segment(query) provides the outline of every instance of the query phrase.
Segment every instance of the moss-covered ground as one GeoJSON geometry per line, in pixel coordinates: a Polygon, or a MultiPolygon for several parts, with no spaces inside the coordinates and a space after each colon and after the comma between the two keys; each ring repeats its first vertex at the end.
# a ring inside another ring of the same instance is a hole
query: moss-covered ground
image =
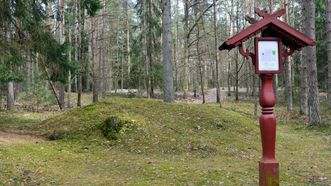
{"type": "MultiPolygon", "coordinates": [[[[43,139],[36,142],[28,141],[17,143],[10,143],[0,142],[0,185],[258,185],[258,164],[261,154],[260,136],[257,118],[252,115],[253,104],[248,102],[226,102],[221,109],[216,105],[211,104],[207,105],[170,104],[157,100],[152,100],[132,98],[109,97],[104,101],[78,109],[74,109],[61,114],[52,113],[0,112],[0,130],[30,134],[38,136],[43,139]],[[105,121],[115,117],[121,127],[109,138],[104,137],[105,121]]],[[[280,106],[275,109],[279,122],[277,130],[277,158],[280,162],[280,171],[281,185],[331,185],[331,133],[327,123],[321,127],[307,127],[305,118],[295,113],[287,113],[284,107],[280,106]]]]}

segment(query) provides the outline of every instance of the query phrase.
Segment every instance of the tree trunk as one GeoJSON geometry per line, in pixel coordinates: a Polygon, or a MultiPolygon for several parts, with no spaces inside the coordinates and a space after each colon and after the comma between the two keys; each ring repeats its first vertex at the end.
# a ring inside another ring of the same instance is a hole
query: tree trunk
{"type": "Polygon", "coordinates": [[[9,81],[8,84],[7,101],[7,109],[9,110],[13,110],[15,106],[14,105],[15,100],[14,99],[14,83],[13,81],[9,81]]]}
{"type": "MultiPolygon", "coordinates": [[[[79,49],[78,47],[79,52],[78,59],[79,62],[81,67],[82,67],[84,63],[83,58],[83,53],[84,49],[83,48],[84,30],[85,14],[82,1],[78,1],[78,25],[79,23],[78,30],[78,41],[79,49]]],[[[77,77],[77,106],[80,107],[81,107],[82,85],[82,77],[81,72],[78,72],[77,77]]]]}
{"type": "Polygon", "coordinates": [[[205,104],[206,103],[205,99],[204,84],[204,74],[202,68],[204,68],[204,66],[202,64],[202,59],[201,54],[199,48],[200,50],[200,24],[198,24],[197,29],[197,34],[196,38],[197,36],[196,48],[198,60],[198,67],[197,67],[199,71],[200,82],[202,98],[202,104],[205,104]]]}
{"type": "Polygon", "coordinates": [[[98,18],[92,17],[91,20],[91,28],[93,29],[91,33],[91,46],[92,64],[92,75],[93,81],[92,92],[92,100],[94,103],[98,101],[99,95],[98,96],[99,90],[98,76],[97,69],[96,53],[97,43],[96,41],[98,37],[98,32],[99,32],[95,24],[95,22],[98,26],[98,20],[94,20],[98,18]],[[96,36],[95,36],[94,32],[96,31],[96,36]]]}
{"type": "Polygon", "coordinates": [[[43,58],[42,60],[41,56],[40,58],[37,52],[36,57],[36,61],[40,61],[39,62],[42,66],[44,72],[46,76],[50,86],[59,106],[60,110],[63,110],[63,108],[58,95],[57,94],[55,87],[52,81],[49,73],[43,58]]]}
{"type": "Polygon", "coordinates": [[[217,103],[221,103],[220,100],[220,94],[219,71],[218,53],[218,41],[217,24],[217,15],[216,17],[217,11],[216,0],[213,0],[214,7],[213,8],[213,21],[214,35],[215,39],[214,46],[215,53],[214,54],[215,62],[215,66],[216,86],[216,99],[217,103]]]}
{"type": "Polygon", "coordinates": [[[179,49],[179,17],[178,19],[179,15],[179,10],[178,12],[179,6],[179,0],[176,0],[176,38],[174,44],[177,47],[174,47],[175,66],[175,76],[176,88],[175,90],[176,92],[180,90],[180,82],[178,76],[179,72],[177,71],[179,71],[178,62],[178,54],[177,50],[179,49]]]}
{"type": "Polygon", "coordinates": [[[306,59],[307,55],[307,48],[303,48],[301,55],[300,74],[300,113],[306,115],[308,115],[308,82],[307,67],[307,63],[306,59]]]}
{"type": "MultiPolygon", "coordinates": [[[[204,88],[204,89],[208,89],[208,79],[209,81],[208,76],[209,78],[208,73],[205,72],[208,71],[208,66],[207,63],[205,62],[204,61],[204,66],[202,70],[203,75],[204,74],[203,78],[204,80],[203,79],[204,85],[203,84],[204,88]]],[[[205,28],[205,24],[203,16],[201,19],[201,25],[203,33],[207,35],[208,33],[205,28]]],[[[208,41],[206,44],[207,45],[208,57],[210,59],[212,59],[212,56],[210,46],[208,41]]],[[[210,65],[209,68],[210,66],[212,70],[213,69],[212,65],[211,67],[210,65]]],[[[214,78],[213,79],[214,81],[214,78]]]]}
{"type": "MultiPolygon", "coordinates": [[[[71,106],[71,72],[70,70],[68,76],[68,80],[67,84],[68,82],[67,98],[67,108],[70,108],[71,106]]],[[[68,33],[68,45],[71,46],[72,46],[71,29],[68,27],[67,31],[68,33]]],[[[69,50],[68,56],[68,60],[70,64],[71,62],[71,57],[72,59],[71,50],[69,50]]]]}
{"type": "Polygon", "coordinates": [[[144,51],[145,61],[144,66],[145,74],[145,86],[147,97],[148,98],[150,98],[150,77],[149,70],[150,72],[149,63],[148,47],[147,36],[147,32],[146,34],[147,26],[147,3],[145,2],[143,3],[144,15],[144,21],[143,19],[144,25],[144,51]]]}
{"type": "Polygon", "coordinates": [[[127,49],[126,47],[127,51],[127,71],[128,77],[130,77],[131,69],[131,62],[130,45],[130,19],[128,9],[128,1],[130,0],[126,0],[126,7],[125,5],[126,11],[126,41],[127,49]]]}
{"type": "Polygon", "coordinates": [[[291,79],[292,71],[292,67],[290,57],[284,59],[285,67],[285,91],[287,102],[287,109],[288,111],[292,111],[293,109],[293,99],[292,92],[293,94],[292,85],[292,77],[291,79]]]}
{"type": "MultiPolygon", "coordinates": [[[[120,62],[121,60],[121,90],[125,89],[124,88],[124,64],[123,55],[122,53],[120,60],[121,58],[120,62]]],[[[121,50],[123,51],[122,48],[121,50]]]]}
{"type": "Polygon", "coordinates": [[[71,80],[72,76],[71,75],[71,71],[69,71],[68,78],[68,83],[67,98],[67,108],[71,108],[71,90],[72,92],[71,80]]]}
{"type": "Polygon", "coordinates": [[[185,35],[184,42],[184,61],[183,68],[184,66],[183,73],[183,85],[184,95],[184,99],[188,97],[189,85],[189,29],[188,20],[189,4],[189,0],[185,0],[185,5],[184,25],[184,31],[185,35]]]}
{"type": "MultiPolygon", "coordinates": [[[[74,59],[76,63],[80,63],[78,62],[79,50],[80,47],[79,42],[78,25],[78,7],[79,9],[78,3],[80,2],[76,1],[75,2],[74,18],[75,24],[74,22],[73,27],[74,41],[75,41],[74,44],[75,51],[74,52],[74,59]]],[[[77,75],[75,75],[73,79],[74,85],[74,91],[77,92],[78,92],[77,82],[77,75]]]]}
{"type": "Polygon", "coordinates": [[[176,38],[174,42],[173,43],[173,54],[174,70],[174,76],[175,86],[175,90],[174,90],[175,92],[179,91],[178,84],[178,69],[177,54],[177,36],[176,34],[176,38]]]}
{"type": "Polygon", "coordinates": [[[96,19],[97,19],[97,24],[96,28],[97,30],[95,40],[95,45],[96,51],[95,56],[96,54],[96,59],[95,64],[97,64],[97,67],[95,72],[96,80],[93,84],[96,83],[95,86],[95,88],[96,94],[94,94],[97,98],[93,101],[96,102],[98,101],[100,96],[101,96],[101,76],[102,58],[102,52],[101,48],[102,46],[101,35],[102,29],[101,31],[102,20],[102,16],[99,15],[96,19]]]}
{"type": "Polygon", "coordinates": [[[108,59],[107,57],[108,61],[108,69],[107,76],[109,77],[108,80],[107,91],[110,91],[111,92],[113,88],[113,54],[111,49],[109,50],[108,59]]]}
{"type": "Polygon", "coordinates": [[[205,104],[206,102],[205,98],[204,83],[204,74],[202,68],[203,68],[201,60],[201,57],[198,58],[200,58],[199,61],[199,65],[200,81],[201,90],[202,98],[202,103],[205,104]]]}
{"type": "MultiPolygon", "coordinates": [[[[228,96],[231,96],[231,62],[229,59],[228,63],[227,76],[228,93],[228,96]]],[[[229,54],[227,54],[228,56],[229,58],[229,54]]]]}
{"type": "Polygon", "coordinates": [[[26,78],[27,86],[28,95],[31,95],[31,88],[33,76],[33,69],[32,71],[33,66],[32,55],[32,51],[30,50],[29,49],[27,53],[28,57],[28,58],[26,66],[26,76],[27,74],[26,78]]]}
{"type": "Polygon", "coordinates": [[[171,34],[171,4],[170,0],[162,0],[161,4],[162,10],[162,47],[163,69],[163,73],[164,89],[163,87],[164,95],[164,101],[167,102],[174,102],[173,80],[172,58],[171,39],[172,41],[171,34]]]}
{"type": "MultiPolygon", "coordinates": [[[[285,67],[285,87],[287,102],[287,109],[288,111],[292,111],[293,109],[293,99],[292,92],[293,94],[292,85],[292,69],[291,58],[289,57],[284,59],[285,67]]],[[[284,7],[286,10],[285,19],[284,21],[288,23],[289,23],[288,6],[288,0],[283,0],[284,7]]]]}
{"type": "Polygon", "coordinates": [[[103,59],[104,51],[104,18],[106,5],[105,7],[105,1],[103,0],[102,3],[103,8],[100,17],[97,19],[99,20],[98,29],[99,37],[97,37],[98,41],[98,53],[99,57],[98,72],[98,93],[99,97],[103,98],[104,97],[103,80],[104,82],[103,76],[104,68],[103,70],[104,62],[104,57],[103,59]]]}
{"type": "MultiPolygon", "coordinates": [[[[148,28],[149,34],[147,35],[148,37],[148,50],[147,50],[149,62],[149,73],[150,91],[150,97],[154,97],[154,83],[153,64],[153,59],[152,52],[153,44],[152,37],[153,33],[152,32],[152,28],[153,24],[149,21],[148,22],[148,28]]],[[[148,0],[148,15],[150,16],[154,15],[151,13],[153,12],[152,7],[152,0],[148,0]]]]}
{"type": "Polygon", "coordinates": [[[235,100],[238,101],[239,101],[239,52],[237,51],[235,51],[235,100]]]}
{"type": "Polygon", "coordinates": [[[326,25],[327,31],[327,44],[328,48],[327,52],[328,58],[328,108],[331,109],[331,0],[326,0],[327,16],[327,27],[326,25]]]}
{"type": "MultiPolygon", "coordinates": [[[[56,38],[58,42],[62,45],[65,41],[64,34],[64,15],[63,10],[64,4],[63,0],[58,0],[57,18],[57,23],[56,38]]],[[[58,83],[59,93],[59,102],[61,106],[60,105],[61,110],[65,109],[65,87],[64,83],[60,82],[58,83]]]]}
{"type": "MultiPolygon", "coordinates": [[[[300,113],[306,115],[308,115],[308,79],[307,60],[307,54],[308,48],[306,47],[302,49],[301,55],[300,74],[300,113]]],[[[302,0],[303,5],[302,6],[302,10],[303,20],[302,25],[303,23],[303,27],[305,27],[306,11],[307,8],[310,9],[304,5],[306,2],[305,0],[302,0]]],[[[303,31],[305,31],[305,28],[303,28],[303,31]]]]}
{"type": "Polygon", "coordinates": [[[65,108],[65,86],[64,84],[60,82],[59,85],[59,98],[61,106],[62,109],[60,110],[64,110],[65,108]]]}
{"type": "MultiPolygon", "coordinates": [[[[308,112],[309,120],[310,124],[315,125],[321,123],[320,108],[319,94],[318,85],[317,73],[316,54],[316,46],[310,47],[312,46],[308,46],[306,52],[307,50],[307,56],[306,58],[308,66],[308,88],[309,86],[308,93],[308,112]]],[[[315,39],[315,1],[313,0],[306,0],[303,4],[305,11],[306,14],[304,28],[306,34],[313,39],[315,39]]]]}

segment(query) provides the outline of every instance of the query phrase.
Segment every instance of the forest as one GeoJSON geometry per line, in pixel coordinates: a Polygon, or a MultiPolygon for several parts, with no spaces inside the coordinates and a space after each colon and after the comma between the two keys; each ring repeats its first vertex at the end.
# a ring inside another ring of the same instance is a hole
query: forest
{"type": "MultiPolygon", "coordinates": [[[[256,13],[256,7],[269,14],[284,9],[286,14],[277,18],[316,41],[316,45],[303,48],[294,52],[292,56],[283,58],[283,73],[274,75],[273,84],[276,100],[275,112],[277,117],[277,155],[282,163],[281,185],[329,185],[331,180],[330,158],[331,128],[331,0],[23,0],[1,0],[0,5],[0,157],[0,185],[110,185],[160,185],[177,184],[200,185],[257,185],[258,175],[254,162],[260,157],[261,149],[257,119],[261,112],[259,104],[261,81],[250,58],[241,55],[238,48],[231,50],[219,50],[220,46],[229,38],[262,19],[256,13]],[[68,167],[69,174],[60,171],[68,167]],[[241,140],[232,137],[242,136],[241,140]]],[[[254,37],[243,43],[246,49],[254,51],[254,37]]]]}
{"type": "MultiPolygon", "coordinates": [[[[115,93],[125,90],[130,93],[149,98],[161,98],[164,90],[168,90],[169,94],[164,94],[164,99],[171,102],[177,99],[202,97],[201,103],[206,103],[205,92],[216,87],[215,102],[219,103],[228,97],[234,96],[235,101],[243,98],[251,99],[258,95],[259,79],[255,74],[253,65],[235,50],[228,52],[218,50],[219,45],[231,36],[237,33],[250,24],[250,19],[255,20],[254,7],[261,7],[270,12],[284,8],[288,11],[281,20],[316,39],[317,43],[316,49],[298,51],[284,63],[285,73],[275,77],[274,86],[278,100],[286,103],[289,111],[293,110],[293,103],[298,104],[301,113],[309,116],[309,110],[317,114],[311,114],[312,123],[321,123],[319,92],[327,97],[331,97],[328,88],[331,82],[328,51],[330,47],[328,36],[329,32],[327,4],[323,1],[307,4],[296,1],[233,1],[170,1],[162,5],[160,1],[111,1],[91,0],[81,1],[67,0],[45,1],[2,1],[1,6],[2,37],[1,56],[2,108],[13,109],[16,102],[29,100],[34,105],[46,105],[52,102],[58,104],[60,110],[82,105],[82,94],[92,92],[92,101],[96,102],[110,93],[115,93]],[[170,7],[169,12],[163,11],[161,5],[170,7]],[[304,21],[308,19],[313,22],[304,21]],[[309,90],[314,87],[314,91],[309,90]]],[[[252,42],[248,41],[246,46],[253,47],[252,42]]],[[[331,98],[327,103],[331,108],[331,98]]]]}

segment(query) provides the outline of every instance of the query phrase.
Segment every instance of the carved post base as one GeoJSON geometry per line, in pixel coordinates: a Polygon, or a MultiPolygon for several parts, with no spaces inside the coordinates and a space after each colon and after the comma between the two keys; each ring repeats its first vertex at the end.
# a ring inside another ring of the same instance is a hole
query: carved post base
{"type": "Polygon", "coordinates": [[[259,163],[259,180],[260,186],[279,186],[279,164],[277,160],[270,161],[261,160],[259,163]]]}
{"type": "Polygon", "coordinates": [[[273,112],[273,108],[275,104],[275,96],[272,84],[273,79],[274,75],[270,74],[261,74],[260,77],[262,81],[262,85],[260,93],[260,104],[262,108],[262,114],[260,117],[260,123],[261,139],[263,152],[261,161],[259,163],[259,186],[279,186],[279,164],[275,157],[276,132],[276,118],[273,112]]]}

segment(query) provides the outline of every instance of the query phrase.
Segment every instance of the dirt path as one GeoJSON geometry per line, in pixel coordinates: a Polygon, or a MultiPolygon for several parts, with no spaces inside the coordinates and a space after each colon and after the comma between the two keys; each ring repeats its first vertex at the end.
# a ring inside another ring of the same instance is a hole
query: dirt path
{"type": "MultiPolygon", "coordinates": [[[[214,89],[210,89],[205,92],[205,97],[206,103],[216,103],[216,88],[212,88],[214,89]]],[[[227,99],[226,92],[226,91],[221,89],[220,92],[220,98],[221,100],[225,100],[227,99]]],[[[202,102],[202,97],[203,96],[200,96],[201,98],[200,98],[202,102]]]]}
{"type": "MultiPolygon", "coordinates": [[[[205,99],[206,103],[216,103],[216,88],[212,88],[214,89],[209,89],[205,91],[205,99]]],[[[195,98],[192,96],[188,99],[183,102],[189,103],[196,104],[201,104],[202,102],[202,95],[199,95],[199,97],[195,98]]],[[[221,101],[223,101],[227,99],[227,92],[225,90],[221,89],[220,94],[221,101]]]]}
{"type": "Polygon", "coordinates": [[[37,143],[41,141],[43,140],[39,138],[34,136],[27,135],[23,135],[11,133],[3,132],[0,131],[0,144],[10,144],[27,143],[37,143]]]}

